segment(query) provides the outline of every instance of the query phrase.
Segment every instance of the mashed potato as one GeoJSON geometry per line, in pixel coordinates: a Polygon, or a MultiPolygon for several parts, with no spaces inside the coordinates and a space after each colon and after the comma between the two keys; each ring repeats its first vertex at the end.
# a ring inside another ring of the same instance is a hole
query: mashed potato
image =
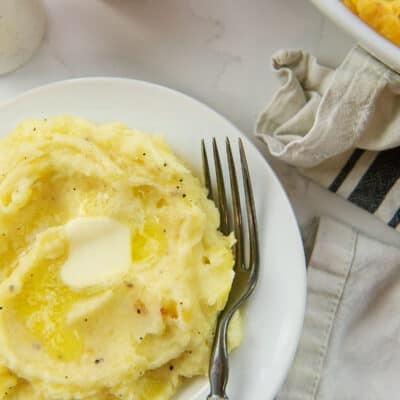
{"type": "MultiPolygon", "coordinates": [[[[232,236],[225,237],[218,231],[219,217],[216,207],[207,199],[205,188],[177,158],[160,138],[132,130],[119,123],[98,126],[83,120],[67,117],[58,117],[50,120],[28,120],[23,122],[8,136],[0,141],[0,399],[37,400],[75,399],[90,400],[161,400],[170,398],[184,378],[206,374],[213,331],[218,311],[224,307],[233,279],[232,236]]],[[[238,346],[241,336],[240,317],[236,314],[230,328],[230,346],[238,346]]]]}
{"type": "Polygon", "coordinates": [[[344,3],[357,15],[374,29],[400,47],[400,0],[344,0],[344,3]]]}

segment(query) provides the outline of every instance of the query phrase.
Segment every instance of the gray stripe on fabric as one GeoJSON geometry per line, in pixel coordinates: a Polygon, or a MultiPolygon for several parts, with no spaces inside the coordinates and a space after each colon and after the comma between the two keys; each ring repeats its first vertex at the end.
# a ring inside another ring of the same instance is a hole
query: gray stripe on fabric
{"type": "Polygon", "coordinates": [[[357,162],[363,154],[365,150],[357,149],[356,149],[351,155],[350,157],[342,168],[341,170],[334,180],[330,185],[328,189],[333,192],[337,192],[337,191],[344,181],[356,164],[357,162]]]}
{"type": "Polygon", "coordinates": [[[378,154],[374,161],[363,176],[348,198],[348,200],[372,213],[376,211],[384,200],[387,194],[398,179],[400,175],[400,148],[396,148],[384,151],[383,151],[378,154]]]}

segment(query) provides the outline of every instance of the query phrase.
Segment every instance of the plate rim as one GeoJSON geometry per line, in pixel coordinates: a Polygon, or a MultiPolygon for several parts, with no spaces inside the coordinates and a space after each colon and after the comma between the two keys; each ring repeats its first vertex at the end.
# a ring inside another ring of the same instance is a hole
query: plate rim
{"type": "Polygon", "coordinates": [[[262,151],[258,142],[252,137],[247,135],[230,120],[207,104],[181,91],[161,84],[143,80],[121,77],[99,76],[89,76],[60,80],[33,87],[18,94],[9,99],[3,100],[0,104],[0,110],[10,106],[33,95],[39,94],[43,91],[55,89],[72,84],[83,83],[107,83],[134,84],[142,86],[149,86],[158,90],[166,91],[175,96],[182,97],[186,100],[193,103],[211,113],[232,128],[235,133],[236,131],[244,142],[252,147],[260,157],[264,166],[269,172],[272,179],[285,200],[290,219],[293,221],[294,229],[299,247],[301,259],[299,265],[299,274],[301,277],[301,282],[299,282],[299,290],[301,298],[299,308],[302,312],[297,315],[297,319],[295,322],[296,332],[290,332],[294,338],[292,348],[286,354],[286,363],[285,374],[283,374],[279,382],[277,379],[274,392],[277,394],[282,386],[293,362],[300,340],[303,329],[306,310],[307,292],[307,274],[305,252],[300,229],[295,212],[285,189],[274,170],[270,165],[262,151]]]}

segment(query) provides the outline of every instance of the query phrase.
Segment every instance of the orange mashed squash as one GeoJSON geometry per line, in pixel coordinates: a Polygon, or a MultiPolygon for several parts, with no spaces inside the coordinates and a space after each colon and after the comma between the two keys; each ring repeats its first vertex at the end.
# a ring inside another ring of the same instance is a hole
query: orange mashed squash
{"type": "Polygon", "coordinates": [[[371,27],[383,36],[399,46],[400,46],[400,0],[343,0],[345,5],[371,27]]]}

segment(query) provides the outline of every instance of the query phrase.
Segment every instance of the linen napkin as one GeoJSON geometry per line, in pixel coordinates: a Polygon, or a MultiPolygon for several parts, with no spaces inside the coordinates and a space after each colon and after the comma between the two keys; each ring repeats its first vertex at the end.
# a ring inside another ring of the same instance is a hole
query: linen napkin
{"type": "Polygon", "coordinates": [[[399,398],[400,383],[399,379],[400,361],[400,249],[380,243],[357,232],[353,229],[328,218],[321,217],[314,249],[308,266],[308,298],[303,331],[294,363],[276,400],[386,400],[399,398]]]}
{"type": "Polygon", "coordinates": [[[348,55],[342,64],[335,70],[319,65],[315,58],[301,51],[280,51],[273,56],[273,67],[286,80],[258,120],[256,128],[256,135],[268,144],[271,154],[283,161],[299,168],[301,173],[377,216],[394,228],[400,229],[400,179],[400,76],[357,46],[348,55]]]}
{"type": "MultiPolygon", "coordinates": [[[[273,56],[273,68],[283,77],[283,84],[259,118],[255,134],[267,144],[272,155],[296,167],[305,176],[370,212],[395,229],[400,230],[400,112],[400,76],[369,55],[357,46],[348,55],[340,66],[335,70],[319,65],[315,58],[302,51],[280,51],[273,56]]],[[[400,397],[400,382],[398,375],[400,368],[400,249],[386,245],[360,234],[352,228],[322,216],[308,268],[308,297],[303,331],[294,362],[277,400],[381,400],[400,397]]]]}

